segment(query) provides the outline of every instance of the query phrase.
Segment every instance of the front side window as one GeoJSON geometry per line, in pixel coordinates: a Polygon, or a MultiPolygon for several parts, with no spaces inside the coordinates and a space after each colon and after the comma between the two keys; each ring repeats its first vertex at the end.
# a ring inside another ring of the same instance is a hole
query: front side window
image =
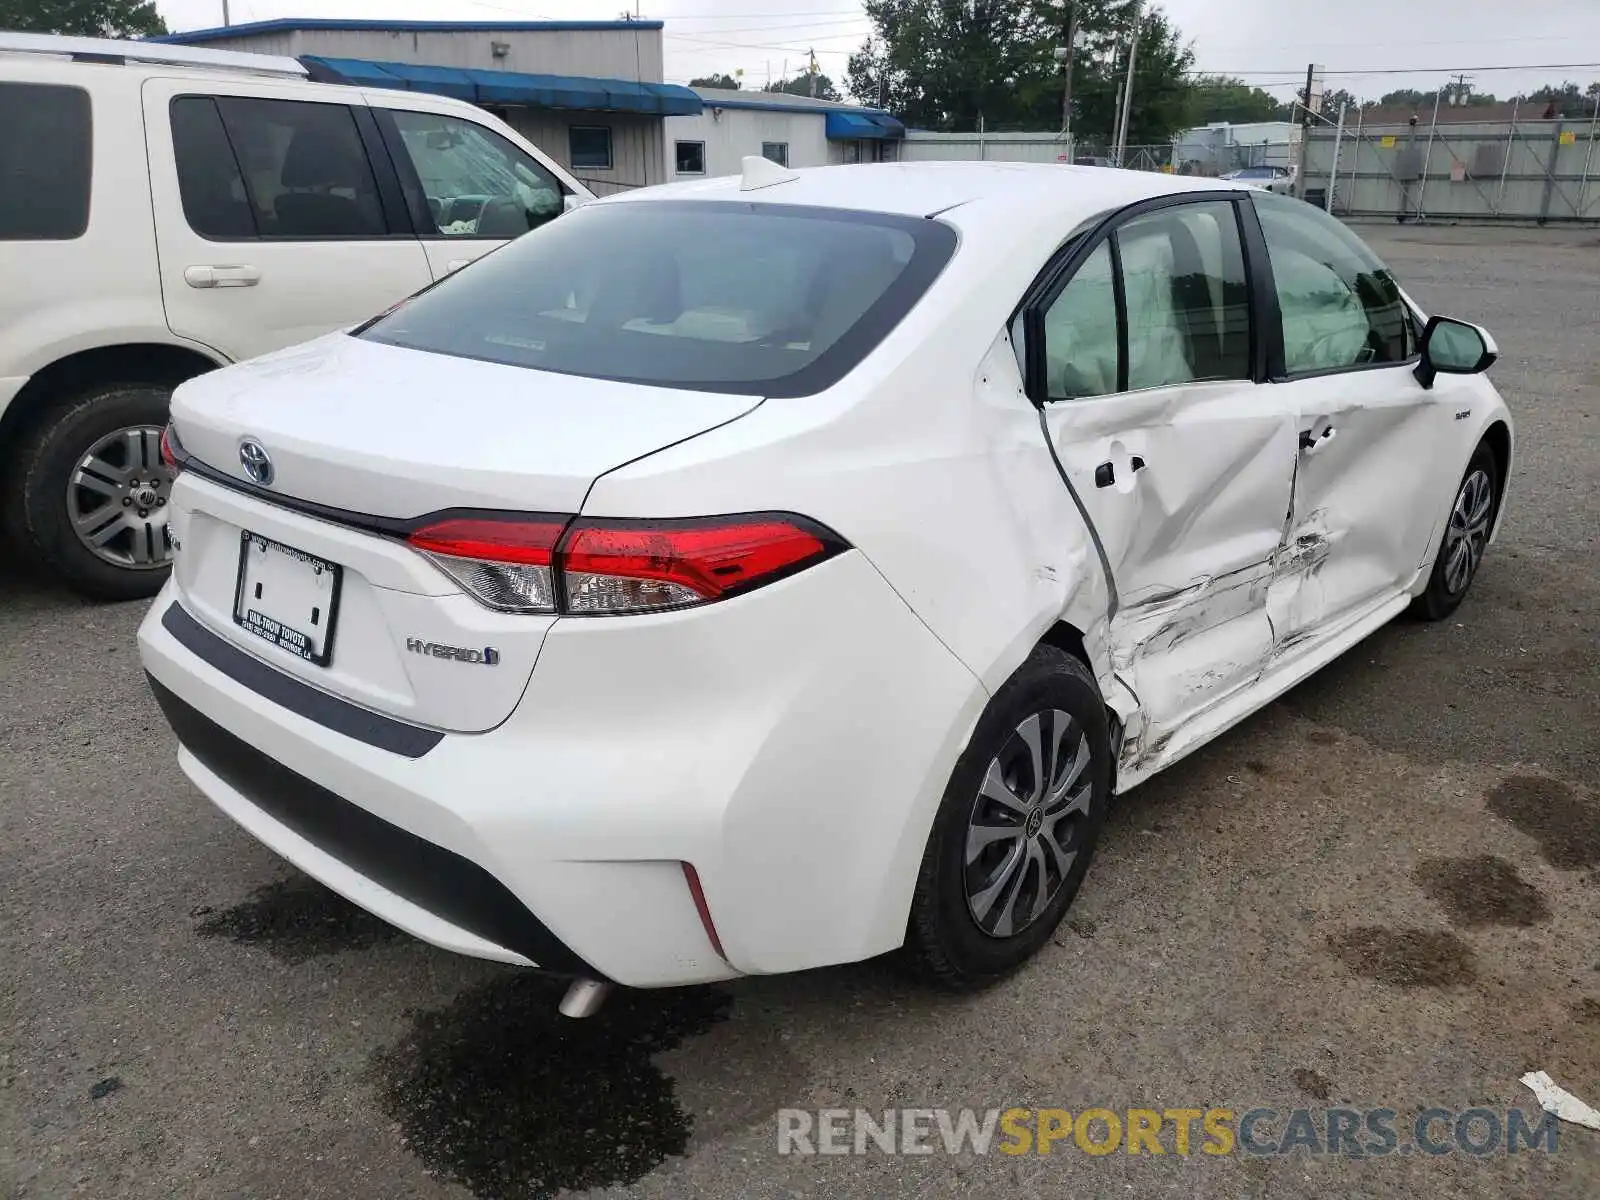
{"type": "Polygon", "coordinates": [[[676,141],[675,146],[675,170],[677,174],[701,175],[705,173],[705,143],[701,141],[676,141]]]}
{"type": "Polygon", "coordinates": [[[1092,253],[1043,314],[1047,395],[1052,399],[1072,399],[1207,381],[1249,379],[1252,375],[1250,302],[1236,212],[1231,202],[1204,202],[1160,209],[1127,221],[1092,253]]]}
{"type": "Polygon", "coordinates": [[[337,104],[222,96],[215,99],[247,195],[254,222],[262,238],[297,240],[332,238],[358,239],[385,236],[387,231],[373,171],[349,107],[337,104]]]}
{"type": "Polygon", "coordinates": [[[789,144],[785,142],[762,142],[762,156],[773,162],[785,167],[789,166],[789,144]]]}
{"type": "Polygon", "coordinates": [[[569,155],[571,166],[575,169],[611,170],[613,166],[612,149],[612,130],[608,127],[586,127],[574,126],[569,129],[569,155]]]}
{"type": "Polygon", "coordinates": [[[1268,193],[1253,197],[1266,239],[1282,320],[1286,371],[1291,375],[1407,362],[1412,352],[1410,317],[1395,280],[1379,259],[1341,223],[1315,207],[1268,193]]]}
{"type": "Polygon", "coordinates": [[[391,113],[407,157],[421,186],[427,206],[429,226],[445,237],[513,238],[562,214],[565,190],[550,170],[495,132],[466,119],[421,112],[397,111],[391,113]]]}
{"type": "Polygon", "coordinates": [[[83,236],[88,226],[91,186],[92,140],[91,107],[88,92],[76,87],[8,82],[0,84],[0,169],[0,240],[70,240],[83,236]]]}
{"type": "Polygon", "coordinates": [[[360,337],[414,349],[543,370],[652,385],[773,396],[808,394],[837,380],[876,345],[915,303],[954,251],[955,233],[942,222],[785,206],[655,201],[592,206],[551,223],[427,290],[359,332],[360,337]]]}

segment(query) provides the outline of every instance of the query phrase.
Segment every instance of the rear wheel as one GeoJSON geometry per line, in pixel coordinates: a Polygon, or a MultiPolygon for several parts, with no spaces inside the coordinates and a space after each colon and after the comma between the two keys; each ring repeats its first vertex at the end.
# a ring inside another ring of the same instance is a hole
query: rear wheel
{"type": "Polygon", "coordinates": [[[96,599],[127,600],[154,595],[168,576],[171,552],[167,529],[172,475],[160,462],[159,441],[167,416],[171,389],[154,385],[124,384],[101,386],[81,394],[39,420],[21,440],[13,478],[12,523],[25,550],[73,588],[96,599]]]}
{"type": "Polygon", "coordinates": [[[1464,599],[1479,568],[1494,526],[1499,494],[1499,466],[1489,445],[1481,444],[1470,461],[1453,501],[1445,532],[1427,589],[1413,600],[1410,612],[1424,620],[1441,620],[1452,614],[1464,599]]]}
{"type": "Polygon", "coordinates": [[[951,988],[976,988],[1004,977],[1032,956],[1052,935],[1080,887],[1096,845],[1108,802],[1112,765],[1106,710],[1092,675],[1082,663],[1057,648],[1041,646],[992,699],[956,767],[936,818],[919,875],[903,956],[924,977],[951,988]]]}

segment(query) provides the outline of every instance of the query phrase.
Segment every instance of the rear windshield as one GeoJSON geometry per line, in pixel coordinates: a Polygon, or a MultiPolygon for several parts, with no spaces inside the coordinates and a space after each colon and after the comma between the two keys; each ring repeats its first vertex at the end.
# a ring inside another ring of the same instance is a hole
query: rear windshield
{"type": "Polygon", "coordinates": [[[837,210],[739,203],[658,201],[587,206],[529,233],[365,327],[358,336],[402,347],[570,374],[672,387],[772,396],[809,394],[833,384],[871,351],[909,310],[947,262],[957,242],[952,228],[934,220],[837,210]]]}

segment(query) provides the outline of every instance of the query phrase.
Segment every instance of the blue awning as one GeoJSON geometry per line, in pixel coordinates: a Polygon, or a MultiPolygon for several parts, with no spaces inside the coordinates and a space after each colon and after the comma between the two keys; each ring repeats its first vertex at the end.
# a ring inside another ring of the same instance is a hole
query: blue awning
{"type": "Polygon", "coordinates": [[[662,116],[697,115],[704,109],[702,99],[686,86],[595,78],[508,72],[305,55],[302,61],[320,77],[319,67],[350,84],[405,89],[454,97],[475,103],[557,109],[633,113],[662,116]]]}
{"type": "Polygon", "coordinates": [[[904,127],[898,120],[885,114],[836,110],[826,112],[825,135],[828,140],[881,140],[902,138],[905,132],[904,127]]]}

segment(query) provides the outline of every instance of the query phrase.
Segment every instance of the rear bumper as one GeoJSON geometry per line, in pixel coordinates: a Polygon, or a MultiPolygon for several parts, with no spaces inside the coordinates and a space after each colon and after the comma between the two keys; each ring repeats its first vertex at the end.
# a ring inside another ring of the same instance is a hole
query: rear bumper
{"type": "Polygon", "coordinates": [[[504,725],[484,734],[444,734],[419,754],[398,753],[339,730],[209,661],[162,619],[176,599],[170,586],[140,629],[141,655],[181,744],[183,770],[212,801],[273,849],[348,898],[423,939],[458,952],[641,986],[662,986],[853,961],[899,946],[928,829],[953,764],[986,698],[978,682],[916,618],[860,554],[847,554],[756,593],[707,608],[618,620],[561,619],[552,628],[522,702],[504,725]],[[724,952],[715,952],[685,880],[685,862],[697,872],[724,952]]]}

